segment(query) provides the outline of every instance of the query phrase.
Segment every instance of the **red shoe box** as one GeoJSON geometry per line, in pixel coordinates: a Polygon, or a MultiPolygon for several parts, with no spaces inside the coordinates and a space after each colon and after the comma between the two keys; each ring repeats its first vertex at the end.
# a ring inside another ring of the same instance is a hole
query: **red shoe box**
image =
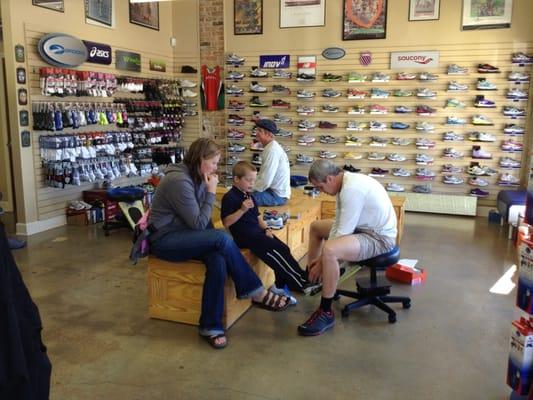
{"type": "Polygon", "coordinates": [[[426,279],[427,273],[425,269],[415,269],[398,263],[391,266],[387,268],[385,274],[388,279],[394,281],[405,283],[412,285],[417,285],[423,283],[426,279]]]}

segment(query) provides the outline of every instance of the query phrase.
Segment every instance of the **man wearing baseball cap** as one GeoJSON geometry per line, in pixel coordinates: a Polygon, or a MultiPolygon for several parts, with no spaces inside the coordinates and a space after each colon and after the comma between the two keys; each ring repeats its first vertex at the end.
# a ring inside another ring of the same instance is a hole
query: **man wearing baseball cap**
{"type": "Polygon", "coordinates": [[[254,198],[259,206],[274,206],[283,205],[287,202],[291,195],[290,180],[290,167],[287,155],[281,146],[274,138],[274,134],[278,132],[278,128],[274,122],[268,119],[259,119],[256,123],[256,139],[263,145],[262,162],[254,188],[254,198]]]}

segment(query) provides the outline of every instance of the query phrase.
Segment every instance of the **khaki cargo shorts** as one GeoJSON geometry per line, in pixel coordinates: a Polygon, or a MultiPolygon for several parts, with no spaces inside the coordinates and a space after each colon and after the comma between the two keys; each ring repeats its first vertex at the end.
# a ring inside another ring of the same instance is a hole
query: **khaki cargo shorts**
{"type": "Polygon", "coordinates": [[[360,246],[360,252],[357,260],[352,261],[359,261],[368,259],[388,252],[393,249],[396,243],[396,238],[392,238],[387,236],[383,236],[379,235],[372,231],[357,230],[353,233],[359,242],[360,246]]]}

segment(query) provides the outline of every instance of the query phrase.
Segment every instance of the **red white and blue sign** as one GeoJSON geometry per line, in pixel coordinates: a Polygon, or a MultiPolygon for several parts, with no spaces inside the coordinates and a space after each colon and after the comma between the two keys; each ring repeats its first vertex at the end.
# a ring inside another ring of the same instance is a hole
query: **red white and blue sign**
{"type": "Polygon", "coordinates": [[[277,69],[289,68],[290,64],[290,55],[261,55],[259,64],[261,69],[266,69],[270,68],[277,69]]]}
{"type": "Polygon", "coordinates": [[[112,50],[109,45],[95,42],[87,41],[83,40],[88,53],[87,62],[108,65],[112,64],[112,50]]]}
{"type": "Polygon", "coordinates": [[[360,52],[360,64],[366,66],[372,63],[372,53],[369,51],[363,51],[365,52],[360,52]]]}

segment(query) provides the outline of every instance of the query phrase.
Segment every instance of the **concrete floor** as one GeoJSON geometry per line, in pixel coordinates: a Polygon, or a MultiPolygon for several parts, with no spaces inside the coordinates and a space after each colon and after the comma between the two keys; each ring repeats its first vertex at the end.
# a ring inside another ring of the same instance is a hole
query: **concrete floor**
{"type": "MultiPolygon", "coordinates": [[[[281,314],[253,308],[229,331],[230,346],[221,351],[215,351],[199,338],[195,327],[147,318],[145,262],[133,268],[127,261],[130,243],[128,232],[117,232],[107,239],[97,227],[62,227],[30,238],[28,248],[13,253],[32,295],[40,310],[44,325],[44,337],[53,366],[51,400],[138,399],[349,399],[503,399],[509,394],[505,377],[510,322],[516,314],[513,307],[515,291],[506,296],[489,293],[489,289],[514,262],[514,252],[505,231],[483,219],[424,215],[409,213],[406,218],[405,236],[402,242],[402,257],[420,259],[419,265],[428,269],[428,282],[418,287],[394,285],[393,293],[412,296],[412,309],[398,311],[398,322],[391,326],[380,310],[368,308],[354,312],[348,319],[341,319],[339,305],[335,305],[337,324],[333,330],[318,338],[297,337],[296,328],[316,307],[319,297],[300,297],[300,304],[281,314]]],[[[343,285],[347,289],[354,284],[350,280],[343,285]]]]}

